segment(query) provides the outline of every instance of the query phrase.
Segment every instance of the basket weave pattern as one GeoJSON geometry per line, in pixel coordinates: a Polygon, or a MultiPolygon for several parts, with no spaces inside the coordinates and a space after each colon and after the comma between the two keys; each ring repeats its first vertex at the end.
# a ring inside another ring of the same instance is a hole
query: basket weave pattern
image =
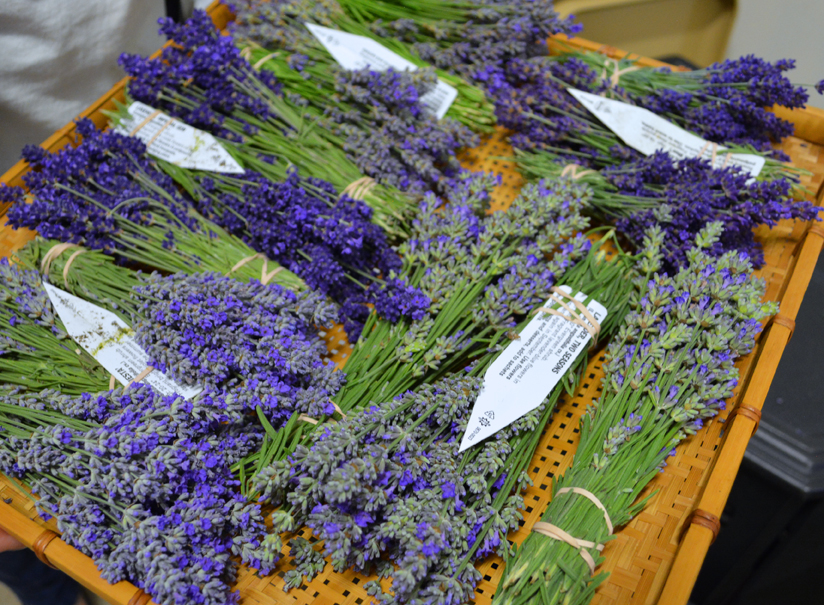
{"type": "MultiPolygon", "coordinates": [[[[764,246],[766,265],[758,272],[767,282],[767,299],[781,301],[781,316],[790,320],[775,322],[762,335],[755,351],[739,362],[742,382],[724,414],[706,424],[698,434],[682,443],[645,493],[658,492],[644,511],[619,531],[603,552],[607,560],[600,569],[611,573],[596,593],[596,604],[685,603],[711,540],[713,531],[701,525],[688,525],[688,520],[697,507],[719,517],[756,421],[742,413],[732,425],[724,420],[742,402],[758,411],[762,405],[814,267],[824,239],[824,232],[801,223],[783,222],[772,230],[761,228],[756,234],[764,246]],[[679,573],[669,574],[675,564],[679,573]]],[[[593,354],[577,396],[563,399],[547,427],[528,470],[535,484],[525,494],[524,523],[510,538],[518,544],[541,515],[549,501],[551,478],[567,469],[578,445],[580,417],[589,404],[600,396],[602,350],[593,354]]],[[[371,602],[362,586],[369,578],[353,572],[333,573],[330,566],[310,583],[288,593],[283,592],[283,574],[290,568],[284,561],[271,576],[261,577],[242,567],[237,584],[242,604],[305,603],[352,605],[371,602]]],[[[100,579],[90,559],[56,539],[47,546],[49,561],[113,603],[129,605],[146,602],[146,595],[125,581],[113,586],[100,579]]],[[[824,130],[824,112],[807,111],[794,113],[804,124],[801,134],[810,140],[790,137],[780,147],[791,156],[794,165],[812,172],[802,180],[809,190],[818,192],[824,179],[824,130]]],[[[501,128],[479,148],[465,153],[461,159],[466,168],[500,173],[503,183],[495,195],[493,209],[506,208],[523,183],[511,165],[493,157],[508,157],[512,151],[501,128]]],[[[32,502],[0,474],[0,525],[31,547],[45,529],[57,530],[53,521],[46,523],[38,518],[32,502]]],[[[493,556],[478,566],[484,577],[477,590],[476,604],[488,605],[504,568],[501,560],[493,556]]],[[[0,255],[4,257],[33,237],[33,232],[0,227],[0,255]]],[[[123,99],[123,81],[84,113],[101,127],[107,121],[101,110],[113,108],[113,99],[123,99]]],[[[342,365],[350,350],[340,326],[326,333],[330,357],[342,365]]],[[[42,145],[53,151],[71,143],[73,128],[70,124],[42,145]]],[[[17,186],[26,167],[21,161],[1,179],[17,186]]],[[[225,25],[226,14],[219,9],[212,14],[219,26],[225,25]]],[[[574,39],[566,44],[593,49],[598,45],[574,39]]],[[[300,533],[312,541],[309,530],[300,533]]],[[[610,54],[623,55],[609,48],[610,54]]]]}

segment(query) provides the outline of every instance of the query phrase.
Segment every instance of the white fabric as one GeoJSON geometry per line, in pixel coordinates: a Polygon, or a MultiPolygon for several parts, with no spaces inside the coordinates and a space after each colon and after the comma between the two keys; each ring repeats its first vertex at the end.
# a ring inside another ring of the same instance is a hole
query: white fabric
{"type": "Polygon", "coordinates": [[[4,172],[17,161],[22,146],[28,143],[38,144],[77,115],[125,75],[116,63],[121,52],[150,53],[159,48],[163,40],[157,33],[157,19],[165,14],[163,0],[0,0],[0,173],[4,172]]]}

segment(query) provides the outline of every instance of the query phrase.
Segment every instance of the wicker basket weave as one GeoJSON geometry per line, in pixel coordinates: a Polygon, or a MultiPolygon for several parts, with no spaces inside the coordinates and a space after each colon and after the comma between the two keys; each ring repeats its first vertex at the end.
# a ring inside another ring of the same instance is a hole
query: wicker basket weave
{"type": "MultiPolygon", "coordinates": [[[[767,280],[767,299],[780,301],[781,310],[764,331],[754,352],[739,362],[742,381],[727,411],[679,446],[667,466],[644,493],[658,492],[645,510],[617,533],[617,538],[607,544],[603,569],[611,574],[599,588],[594,602],[600,605],[641,603],[685,604],[708,549],[718,529],[718,522],[748,441],[755,429],[775,370],[793,330],[795,318],[824,241],[824,229],[818,225],[783,222],[773,229],[759,228],[757,238],[764,246],[766,264],[758,273],[767,280]]],[[[32,501],[0,474],[0,526],[52,564],[110,602],[119,605],[145,605],[151,599],[127,581],[112,586],[100,578],[93,561],[57,538],[54,523],[38,519],[32,501]]],[[[547,507],[551,478],[568,467],[577,447],[579,419],[587,405],[600,396],[602,353],[595,353],[588,366],[587,377],[574,398],[565,398],[545,430],[529,469],[534,484],[526,493],[525,521],[510,538],[519,543],[547,507]]],[[[354,605],[371,601],[362,586],[369,578],[350,571],[337,575],[328,568],[310,583],[288,593],[282,591],[286,562],[269,576],[261,577],[242,567],[237,584],[242,604],[303,603],[354,605]]],[[[796,124],[796,137],[789,137],[781,146],[795,165],[811,172],[803,180],[821,205],[824,176],[824,111],[807,109],[779,113],[796,124]]],[[[506,208],[523,183],[509,163],[489,158],[511,155],[506,131],[499,129],[481,146],[460,158],[466,168],[500,173],[504,181],[494,200],[496,208],[506,208]]],[[[489,603],[503,570],[502,560],[492,557],[478,565],[484,577],[477,590],[476,602],[481,605],[489,603]]],[[[108,121],[102,111],[114,108],[114,100],[124,100],[124,79],[82,114],[101,127],[108,121]]],[[[0,231],[0,255],[7,256],[34,236],[33,232],[1,226],[0,231]]],[[[622,52],[577,38],[550,40],[550,49],[573,47],[600,51],[614,57],[625,56],[622,52]]],[[[326,334],[330,353],[341,363],[350,351],[340,327],[326,334]]],[[[74,141],[74,124],[69,124],[41,145],[53,152],[74,141]]],[[[2,182],[19,186],[28,165],[21,161],[2,177],[2,182]]],[[[223,28],[232,16],[224,7],[214,5],[209,9],[217,26],[223,28]]],[[[662,65],[656,61],[640,58],[643,65],[662,65]]]]}

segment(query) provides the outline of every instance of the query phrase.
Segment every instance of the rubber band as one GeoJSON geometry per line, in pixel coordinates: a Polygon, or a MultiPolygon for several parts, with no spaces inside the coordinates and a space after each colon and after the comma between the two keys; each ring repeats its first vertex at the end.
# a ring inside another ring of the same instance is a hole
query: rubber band
{"type": "Polygon", "coordinates": [[[343,420],[346,420],[347,416],[346,415],[342,410],[335,402],[330,400],[330,402],[333,406],[334,410],[340,414],[343,420]]]}
{"type": "Polygon", "coordinates": [[[607,79],[607,67],[608,63],[614,64],[615,70],[609,78],[611,88],[614,88],[618,86],[620,82],[620,76],[641,69],[639,66],[633,65],[620,69],[620,62],[610,57],[605,57],[604,68],[601,77],[602,81],[607,79]]]}
{"type": "Polygon", "coordinates": [[[247,46],[240,51],[240,56],[248,62],[252,61],[251,60],[252,46],[247,46]]]}
{"type": "Polygon", "coordinates": [[[63,272],[64,285],[68,288],[68,274],[72,263],[76,257],[83,253],[87,251],[85,248],[79,247],[69,258],[66,263],[64,267],[63,272]]]}
{"type": "Polygon", "coordinates": [[[298,418],[299,421],[307,422],[316,425],[320,422],[319,421],[305,414],[301,414],[298,418]]]}
{"type": "Polygon", "coordinates": [[[41,272],[47,276],[48,276],[52,262],[64,252],[73,248],[81,248],[81,245],[70,243],[60,243],[62,244],[57,244],[48,250],[41,261],[41,272]]]}
{"type": "Polygon", "coordinates": [[[342,191],[342,195],[347,195],[353,199],[363,201],[364,198],[375,185],[377,185],[376,181],[370,177],[365,176],[351,183],[342,191]]]}
{"type": "Polygon", "coordinates": [[[575,164],[567,164],[559,175],[562,177],[568,176],[574,180],[580,179],[588,174],[592,173],[596,173],[597,171],[588,169],[584,170],[579,173],[578,170],[582,166],[575,164]]]}
{"type": "Polygon", "coordinates": [[[177,118],[171,117],[170,118],[145,144],[147,150],[151,146],[164,130],[174,122],[177,118]]]}
{"type": "Polygon", "coordinates": [[[600,325],[594,316],[584,304],[573,296],[572,295],[557,287],[553,286],[550,291],[566,298],[574,304],[597,331],[600,331],[600,325]]]}
{"type": "Polygon", "coordinates": [[[150,122],[157,116],[162,112],[160,110],[156,110],[153,112],[135,127],[129,134],[129,136],[133,136],[146,125],[150,122]]]}
{"type": "Polygon", "coordinates": [[[266,55],[251,66],[256,70],[260,70],[260,67],[264,64],[270,59],[278,54],[278,52],[273,52],[266,55]]]}
{"type": "Polygon", "coordinates": [[[563,488],[557,491],[555,495],[556,496],[566,493],[574,493],[582,496],[588,499],[599,509],[603,512],[606,524],[610,535],[614,532],[614,528],[606,508],[596,496],[591,492],[585,489],[577,487],[573,487],[569,488],[563,488]]]}
{"type": "Polygon", "coordinates": [[[127,388],[131,387],[131,385],[141,381],[153,371],[156,369],[154,367],[148,366],[141,372],[128,384],[127,388]]]}
{"type": "MultiPolygon", "coordinates": [[[[555,525],[544,522],[538,522],[533,525],[532,531],[566,543],[576,549],[589,568],[591,575],[595,570],[596,564],[591,554],[583,549],[590,548],[602,552],[604,548],[603,544],[577,538],[555,525]]],[[[613,534],[614,528],[606,508],[593,493],[585,489],[577,487],[567,487],[557,491],[555,497],[567,493],[572,493],[580,495],[588,499],[599,509],[603,512],[609,535],[613,534]]]]}
{"type": "Polygon", "coordinates": [[[109,386],[109,390],[113,390],[115,388],[116,384],[116,379],[114,375],[110,375],[109,386]]]}
{"type": "Polygon", "coordinates": [[[280,272],[284,270],[283,266],[278,266],[270,272],[268,270],[268,259],[263,253],[256,253],[239,261],[225,274],[227,277],[248,263],[256,259],[261,258],[263,261],[260,280],[263,285],[267,285],[272,278],[280,272]]]}
{"type": "Polygon", "coordinates": [[[584,328],[591,335],[594,346],[601,328],[600,324],[584,304],[557,287],[553,287],[550,291],[554,293],[549,297],[549,301],[556,303],[570,315],[565,315],[562,311],[548,307],[540,307],[534,310],[533,313],[544,312],[548,314],[558,316],[584,328]],[[575,308],[571,307],[562,300],[554,295],[556,294],[568,298],[575,308]],[[576,314],[576,308],[585,317],[583,318],[576,314]]]}
{"type": "Polygon", "coordinates": [[[603,545],[576,538],[560,528],[552,524],[544,522],[538,522],[533,525],[532,531],[546,536],[556,540],[562,541],[575,548],[590,569],[590,573],[593,574],[596,566],[595,561],[591,554],[584,549],[587,548],[594,548],[600,552],[603,550],[603,545]]]}

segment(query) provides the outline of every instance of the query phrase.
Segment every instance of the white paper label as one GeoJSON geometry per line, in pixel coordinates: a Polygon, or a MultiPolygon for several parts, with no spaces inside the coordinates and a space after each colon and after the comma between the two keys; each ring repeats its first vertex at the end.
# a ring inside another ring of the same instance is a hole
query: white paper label
{"type": "MultiPolygon", "coordinates": [[[[509,425],[537,407],[560,381],[580,353],[591,339],[589,332],[581,326],[564,318],[539,312],[520,333],[520,339],[512,341],[486,371],[483,387],[474,405],[459,451],[463,451],[509,425]]],[[[606,316],[607,308],[592,299],[586,306],[600,324],[606,316]]],[[[582,303],[586,298],[586,294],[579,292],[574,297],[582,303]]],[[[570,294],[572,289],[563,285],[560,289],[570,294]]],[[[570,313],[560,309],[567,318],[570,313]]],[[[554,304],[551,299],[546,306],[554,304]]]]}
{"type": "MultiPolygon", "coordinates": [[[[43,281],[44,287],[58,315],[72,338],[124,386],[130,385],[131,381],[148,367],[148,356],[135,340],[132,329],[116,315],[100,307],[88,302],[50,284],[43,281]]],[[[158,370],[154,370],[141,380],[163,396],[178,394],[189,400],[203,390],[201,387],[189,387],[176,382],[158,370]]]]}
{"type": "Polygon", "coordinates": [[[576,99],[628,145],[648,156],[657,151],[665,151],[676,159],[700,156],[704,159],[711,161],[715,155],[713,167],[736,166],[749,173],[753,178],[758,176],[765,163],[765,158],[755,154],[723,153],[727,148],[710,143],[702,138],[687,131],[646,109],[572,88],[567,88],[576,99]]]}
{"type": "Polygon", "coordinates": [[[184,168],[222,173],[241,174],[244,170],[217,140],[210,134],[172,118],[163,112],[155,113],[156,109],[140,102],[133,102],[128,109],[131,118],[124,118],[114,128],[119,133],[136,137],[146,144],[148,153],[153,156],[184,168]]]}
{"type": "MultiPolygon", "coordinates": [[[[371,38],[348,33],[305,22],[306,27],[329,52],[342,67],[349,70],[357,70],[369,67],[377,71],[383,71],[391,68],[400,71],[408,70],[413,72],[417,69],[416,65],[393,52],[371,38]]],[[[420,98],[420,103],[439,119],[443,118],[457,96],[457,89],[439,79],[436,87],[431,91],[420,98]]]]}

